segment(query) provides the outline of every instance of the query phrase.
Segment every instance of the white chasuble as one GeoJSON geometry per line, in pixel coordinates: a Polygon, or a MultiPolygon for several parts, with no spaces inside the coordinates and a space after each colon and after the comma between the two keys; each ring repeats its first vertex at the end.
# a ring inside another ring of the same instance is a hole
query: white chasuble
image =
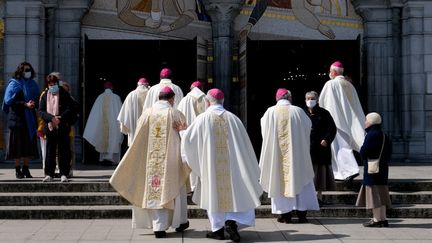
{"type": "Polygon", "coordinates": [[[260,197],[262,190],[258,182],[259,172],[259,168],[252,145],[244,127],[240,120],[233,114],[227,111],[220,105],[211,105],[204,113],[200,114],[188,128],[184,134],[182,142],[186,156],[186,159],[193,173],[200,177],[200,182],[195,191],[193,200],[200,207],[212,213],[237,212],[245,212],[260,205],[260,197]]]}
{"type": "Polygon", "coordinates": [[[128,146],[130,146],[135,136],[136,130],[137,122],[142,113],[143,107],[144,102],[147,95],[148,89],[144,86],[138,86],[135,90],[131,91],[126,98],[122,106],[117,118],[120,124],[120,130],[123,134],[128,135],[128,146]]]}
{"type": "MultiPolygon", "coordinates": [[[[199,88],[195,87],[179,102],[178,109],[180,111],[185,115],[188,126],[195,120],[198,115],[204,112],[207,108],[207,101],[206,94],[202,92],[199,88]]],[[[190,188],[194,192],[199,182],[198,176],[191,172],[190,177],[190,188]]]]}
{"type": "MultiPolygon", "coordinates": [[[[177,206],[176,198],[179,198],[181,188],[184,187],[190,171],[186,164],[182,162],[180,151],[180,137],[178,132],[174,128],[174,124],[181,124],[185,125],[185,119],[182,113],[170,106],[168,102],[164,101],[158,101],[149,109],[144,110],[138,122],[136,136],[132,143],[111,177],[110,182],[114,189],[132,204],[136,207],[143,209],[165,209],[176,210],[177,206]]],[[[141,216],[148,215],[145,211],[139,211],[141,216]]],[[[174,215],[180,215],[174,211],[174,215]]]]}
{"type": "Polygon", "coordinates": [[[90,112],[84,132],[83,136],[90,144],[94,146],[97,152],[101,153],[101,156],[105,156],[109,159],[113,157],[113,153],[119,156],[122,142],[123,140],[123,135],[119,129],[119,124],[116,118],[121,108],[122,104],[119,96],[113,93],[110,89],[106,89],[102,94],[98,96],[90,112]]]}
{"type": "Polygon", "coordinates": [[[264,191],[268,192],[268,197],[272,198],[277,197],[296,197],[303,189],[308,184],[313,181],[314,175],[310,154],[310,140],[311,122],[309,118],[301,108],[291,105],[285,100],[280,100],[277,105],[269,108],[261,119],[261,128],[263,141],[260,158],[260,164],[261,171],[260,182],[264,191]]]}
{"type": "Polygon", "coordinates": [[[193,122],[198,115],[204,112],[207,108],[207,103],[206,94],[202,92],[199,88],[195,87],[180,101],[180,102],[177,108],[180,111],[185,115],[188,126],[189,125],[193,122]]]}
{"type": "Polygon", "coordinates": [[[347,142],[354,150],[359,151],[363,143],[365,134],[364,127],[365,116],[363,112],[361,104],[354,86],[342,76],[337,76],[335,79],[327,81],[322,90],[320,95],[319,102],[320,106],[329,111],[334,120],[339,133],[345,134],[341,136],[347,136],[348,141],[347,142]]]}
{"type": "Polygon", "coordinates": [[[335,179],[341,180],[346,178],[359,172],[357,162],[351,150],[359,151],[361,146],[362,146],[365,134],[364,127],[365,116],[363,112],[361,104],[354,86],[342,76],[338,76],[334,79],[326,82],[321,92],[319,102],[320,106],[329,111],[335,122],[337,129],[337,133],[335,138],[331,145],[332,153],[332,166],[335,179]]]}
{"type": "Polygon", "coordinates": [[[169,79],[161,79],[159,84],[157,84],[151,87],[148,92],[147,96],[145,100],[143,108],[145,109],[149,108],[155,103],[159,100],[159,96],[160,90],[164,87],[168,86],[169,87],[173,90],[175,94],[175,98],[173,107],[176,108],[181,100],[184,96],[182,91],[180,87],[176,85],[169,79]]]}

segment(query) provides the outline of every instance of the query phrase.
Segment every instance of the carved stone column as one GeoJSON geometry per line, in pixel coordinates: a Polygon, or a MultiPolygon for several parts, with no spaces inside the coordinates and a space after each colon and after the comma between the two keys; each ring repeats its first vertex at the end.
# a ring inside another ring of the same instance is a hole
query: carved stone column
{"type": "Polygon", "coordinates": [[[234,35],[233,30],[233,24],[234,20],[238,15],[244,3],[244,0],[203,0],[207,14],[211,17],[214,52],[213,72],[215,87],[220,88],[225,94],[225,107],[229,109],[231,108],[231,98],[233,90],[231,90],[232,76],[233,39],[234,35]]]}
{"type": "MultiPolygon", "coordinates": [[[[93,1],[91,0],[64,0],[58,1],[58,5],[55,9],[55,24],[54,49],[53,47],[54,56],[53,69],[62,73],[63,79],[69,83],[71,87],[71,93],[77,100],[82,101],[84,97],[81,97],[80,68],[81,63],[80,56],[81,32],[81,20],[88,11],[93,1]]],[[[82,134],[81,127],[76,124],[75,149],[76,161],[82,161],[82,139],[80,135],[82,134]]]]}

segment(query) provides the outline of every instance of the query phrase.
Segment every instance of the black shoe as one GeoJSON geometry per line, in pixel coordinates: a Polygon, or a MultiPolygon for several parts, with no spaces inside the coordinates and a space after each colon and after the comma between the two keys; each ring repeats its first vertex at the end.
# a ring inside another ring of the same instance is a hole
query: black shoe
{"type": "Polygon", "coordinates": [[[114,165],[112,161],[106,160],[104,160],[99,163],[103,166],[113,166],[114,165]]]}
{"type": "Polygon", "coordinates": [[[375,222],[372,218],[371,220],[365,223],[363,223],[363,226],[366,227],[388,227],[388,222],[387,220],[375,222]]]}
{"type": "Polygon", "coordinates": [[[319,206],[321,207],[329,205],[330,204],[326,202],[319,199],[318,200],[319,206]]]}
{"type": "Polygon", "coordinates": [[[381,223],[381,227],[389,227],[389,225],[388,220],[384,220],[382,221],[378,221],[381,223]]]}
{"type": "Polygon", "coordinates": [[[350,176],[344,179],[344,182],[347,183],[352,183],[354,179],[355,178],[360,175],[358,174],[360,173],[356,173],[356,174],[350,176]]]}
{"type": "Polygon", "coordinates": [[[188,228],[189,228],[189,221],[185,222],[187,223],[180,224],[180,226],[174,230],[177,232],[182,232],[188,228]]]}
{"type": "Polygon", "coordinates": [[[166,236],[166,231],[154,231],[155,238],[165,238],[166,236]]]}
{"type": "Polygon", "coordinates": [[[227,232],[229,235],[231,240],[235,242],[240,242],[240,236],[237,229],[238,229],[237,223],[235,221],[231,220],[227,220],[225,223],[225,227],[227,232]]]}
{"type": "Polygon", "coordinates": [[[206,238],[209,238],[219,240],[225,240],[224,231],[224,227],[222,227],[222,228],[214,232],[210,232],[206,234],[206,238]]]}
{"type": "Polygon", "coordinates": [[[16,171],[16,179],[20,179],[24,178],[24,176],[21,170],[21,167],[19,166],[17,166],[15,167],[16,171]]]}
{"type": "Polygon", "coordinates": [[[30,175],[29,167],[25,165],[24,165],[22,169],[22,171],[23,177],[28,178],[33,178],[31,174],[30,175]]]}
{"type": "Polygon", "coordinates": [[[291,212],[287,212],[289,213],[285,213],[278,216],[277,221],[280,223],[285,223],[287,224],[292,223],[292,216],[291,212]]]}
{"type": "Polygon", "coordinates": [[[308,221],[306,217],[307,213],[307,211],[297,211],[296,213],[298,217],[298,223],[307,223],[308,221]]]}

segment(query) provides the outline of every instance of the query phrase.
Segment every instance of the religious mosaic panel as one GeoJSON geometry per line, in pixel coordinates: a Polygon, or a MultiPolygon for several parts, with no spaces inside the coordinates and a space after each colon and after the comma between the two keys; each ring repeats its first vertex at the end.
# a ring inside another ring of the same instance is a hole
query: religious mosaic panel
{"type": "MultiPolygon", "coordinates": [[[[300,39],[333,40],[356,39],[363,29],[361,19],[355,12],[349,0],[246,0],[244,7],[235,21],[234,30],[237,37],[243,38],[248,37],[252,39],[300,39]]],[[[98,38],[136,38],[141,39],[143,34],[149,38],[158,39],[171,39],[175,38],[192,39],[198,36],[205,39],[211,39],[211,20],[206,13],[202,0],[95,0],[90,11],[84,19],[83,24],[84,32],[98,38]],[[93,31],[88,31],[89,27],[93,31]]]]}

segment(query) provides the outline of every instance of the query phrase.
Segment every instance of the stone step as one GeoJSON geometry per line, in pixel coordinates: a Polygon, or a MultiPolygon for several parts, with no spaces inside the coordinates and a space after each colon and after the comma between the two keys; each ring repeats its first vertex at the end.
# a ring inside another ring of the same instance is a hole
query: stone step
{"type": "MultiPolygon", "coordinates": [[[[96,206],[0,206],[0,218],[3,219],[100,219],[131,218],[131,206],[125,205],[114,206],[108,205],[100,205],[96,206]]],[[[367,210],[353,206],[339,205],[331,205],[333,206],[324,207],[319,211],[314,211],[308,212],[308,217],[358,217],[360,218],[371,217],[371,210],[367,210]]],[[[387,211],[388,218],[432,218],[432,204],[424,204],[422,205],[395,205],[387,211]]],[[[188,218],[207,218],[205,210],[199,208],[195,205],[188,205],[188,218]]],[[[264,205],[256,208],[256,218],[270,218],[276,216],[271,214],[271,209],[270,205],[264,205]]]]}
{"type": "MultiPolygon", "coordinates": [[[[13,180],[6,180],[0,181],[0,192],[52,192],[56,191],[61,192],[113,192],[114,190],[110,185],[107,179],[92,179],[92,180],[85,178],[83,179],[75,177],[67,183],[62,183],[57,180],[57,181],[49,183],[42,183],[40,178],[35,179],[13,180]]],[[[398,179],[396,180],[390,180],[389,187],[390,191],[432,191],[432,180],[410,180],[398,179]]],[[[359,191],[361,184],[361,180],[355,180],[351,185],[347,185],[341,182],[336,182],[336,191],[359,191]]]]}
{"type": "MultiPolygon", "coordinates": [[[[128,205],[129,203],[116,192],[36,192],[32,193],[26,192],[22,192],[18,193],[0,193],[0,206],[15,206],[38,205],[118,205],[128,205]]],[[[422,191],[420,192],[390,192],[391,200],[393,204],[427,204],[432,202],[432,191],[422,191]]],[[[356,201],[358,193],[356,192],[341,192],[336,191],[332,192],[324,192],[322,200],[328,204],[339,204],[354,205],[356,201]]],[[[272,202],[266,195],[262,195],[261,199],[262,205],[268,205],[272,202]]],[[[190,197],[188,197],[189,204],[193,204],[190,197]]]]}
{"type": "Polygon", "coordinates": [[[111,186],[105,178],[105,180],[91,181],[70,182],[66,183],[57,182],[43,183],[39,180],[29,180],[25,180],[3,181],[0,182],[0,193],[3,192],[114,192],[114,190],[111,186]]]}

